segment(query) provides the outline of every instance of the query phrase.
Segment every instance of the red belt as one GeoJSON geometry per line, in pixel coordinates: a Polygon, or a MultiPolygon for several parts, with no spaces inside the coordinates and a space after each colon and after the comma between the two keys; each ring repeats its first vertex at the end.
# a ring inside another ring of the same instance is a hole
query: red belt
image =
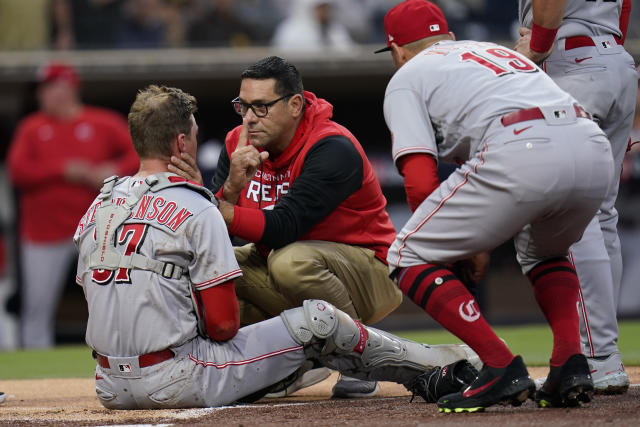
{"type": "MultiPolygon", "coordinates": [[[[505,115],[501,117],[501,122],[505,127],[520,122],[532,120],[543,119],[544,115],[538,107],[532,108],[519,110],[505,115]]],[[[586,118],[591,119],[591,115],[587,112],[581,107],[574,104],[575,113],[578,118],[586,118]]]]}
{"type": "MultiPolygon", "coordinates": [[[[569,50],[581,47],[592,46],[596,46],[592,38],[587,36],[576,36],[572,37],[565,38],[565,50],[569,50]]],[[[614,35],[614,40],[615,38],[617,44],[622,45],[622,40],[618,37],[614,35]]]]}
{"type": "MultiPolygon", "coordinates": [[[[138,356],[139,366],[141,368],[151,366],[165,361],[174,357],[174,353],[169,349],[163,350],[138,356]]],[[[96,358],[99,366],[106,369],[110,369],[110,366],[108,357],[101,355],[96,353],[96,358]]]]}

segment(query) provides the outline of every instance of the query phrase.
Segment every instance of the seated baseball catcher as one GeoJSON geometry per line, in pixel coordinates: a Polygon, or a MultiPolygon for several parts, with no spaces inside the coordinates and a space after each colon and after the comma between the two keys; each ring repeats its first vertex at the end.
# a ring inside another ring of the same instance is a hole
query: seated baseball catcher
{"type": "Polygon", "coordinates": [[[150,86],[138,93],[128,117],[133,144],[140,159],[140,170],[132,177],[107,179],[100,193],[79,223],[74,239],[79,251],[77,282],[83,287],[89,311],[86,339],[97,360],[95,379],[98,398],[106,408],[121,409],[209,407],[256,400],[281,382],[291,382],[304,364],[317,364],[363,380],[385,380],[398,382],[430,401],[447,392],[456,391],[474,379],[476,371],[466,359],[468,348],[461,346],[426,346],[365,326],[323,300],[304,300],[303,306],[286,310],[279,316],[239,329],[239,310],[233,282],[242,274],[237,264],[224,221],[209,191],[167,171],[169,158],[185,152],[195,158],[197,145],[196,102],[194,97],[174,88],[150,86]]]}

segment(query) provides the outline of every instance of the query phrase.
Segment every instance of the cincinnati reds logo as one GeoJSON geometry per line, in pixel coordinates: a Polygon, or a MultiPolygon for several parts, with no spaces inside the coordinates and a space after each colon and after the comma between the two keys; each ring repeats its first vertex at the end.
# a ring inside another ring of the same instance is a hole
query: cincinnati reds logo
{"type": "Polygon", "coordinates": [[[480,312],[475,305],[475,300],[473,299],[466,303],[462,302],[459,307],[459,313],[462,318],[463,319],[468,322],[473,322],[477,320],[480,316],[480,312]]]}
{"type": "Polygon", "coordinates": [[[326,310],[326,306],[322,303],[317,303],[317,309],[320,311],[324,311],[326,310]]]}

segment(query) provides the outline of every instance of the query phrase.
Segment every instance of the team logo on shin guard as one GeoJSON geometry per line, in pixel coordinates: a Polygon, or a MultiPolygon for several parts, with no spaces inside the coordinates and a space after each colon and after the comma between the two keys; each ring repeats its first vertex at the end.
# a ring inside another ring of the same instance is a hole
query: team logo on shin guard
{"type": "Polygon", "coordinates": [[[480,318],[480,314],[479,309],[476,307],[474,298],[467,302],[462,302],[459,307],[459,313],[462,318],[463,319],[468,322],[473,322],[480,318]]]}

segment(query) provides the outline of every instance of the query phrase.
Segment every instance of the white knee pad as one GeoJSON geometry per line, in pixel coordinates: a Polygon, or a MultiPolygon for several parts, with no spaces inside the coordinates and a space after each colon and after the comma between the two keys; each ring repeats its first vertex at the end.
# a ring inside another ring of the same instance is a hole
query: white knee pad
{"type": "Polygon", "coordinates": [[[305,300],[302,307],[286,310],[281,313],[281,317],[295,341],[303,345],[312,344],[321,340],[327,340],[321,353],[330,353],[334,351],[341,353],[350,353],[360,340],[360,330],[354,320],[346,314],[329,303],[321,300],[305,300]]]}
{"type": "Polygon", "coordinates": [[[392,334],[370,327],[366,327],[353,320],[350,316],[323,300],[305,300],[302,307],[284,311],[281,316],[290,334],[297,343],[305,346],[307,355],[320,361],[324,366],[337,370],[346,375],[361,379],[391,381],[406,384],[416,376],[436,366],[443,366],[461,359],[470,359],[473,352],[467,353],[462,346],[437,346],[433,347],[398,337],[392,334]]]}

